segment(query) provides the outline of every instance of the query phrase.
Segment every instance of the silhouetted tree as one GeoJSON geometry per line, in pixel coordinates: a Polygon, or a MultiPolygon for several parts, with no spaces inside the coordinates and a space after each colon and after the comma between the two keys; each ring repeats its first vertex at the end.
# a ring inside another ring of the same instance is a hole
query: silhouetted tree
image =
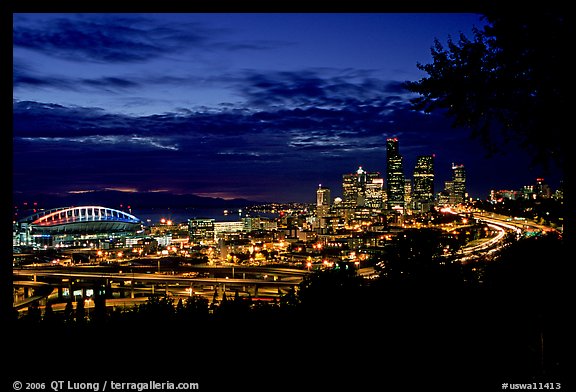
{"type": "Polygon", "coordinates": [[[39,306],[38,301],[33,301],[28,307],[27,312],[25,316],[25,320],[31,323],[39,323],[41,320],[41,310],[39,306]]]}
{"type": "Polygon", "coordinates": [[[286,294],[282,295],[280,299],[280,307],[284,309],[284,308],[289,309],[293,309],[296,307],[300,304],[300,299],[298,295],[294,286],[291,286],[286,294]]]}
{"type": "Polygon", "coordinates": [[[209,314],[209,303],[208,299],[198,295],[194,295],[186,299],[183,312],[186,314],[187,319],[202,321],[206,320],[209,314]]]}
{"type": "Polygon", "coordinates": [[[175,310],[178,315],[182,314],[184,310],[184,306],[183,303],[182,298],[179,298],[177,303],[176,308],[175,310]]]}
{"type": "Polygon", "coordinates": [[[569,158],[574,144],[569,142],[569,127],[572,121],[570,84],[567,79],[572,65],[571,53],[573,25],[569,20],[567,10],[561,7],[556,9],[538,7],[535,11],[528,12],[517,9],[504,11],[503,7],[488,2],[482,13],[487,25],[481,30],[475,27],[472,39],[461,34],[457,41],[449,39],[446,48],[436,39],[432,48],[433,63],[429,64],[417,64],[418,68],[426,72],[429,76],[418,81],[405,83],[408,90],[422,95],[414,100],[414,109],[427,111],[443,111],[452,119],[454,126],[469,128],[472,136],[480,139],[491,153],[506,150],[506,144],[513,140],[531,153],[534,163],[540,165],[545,169],[556,166],[563,171],[566,206],[565,222],[566,234],[573,238],[575,212],[572,191],[574,183],[574,169],[569,158]]]}
{"type": "Polygon", "coordinates": [[[64,322],[68,324],[72,324],[74,321],[74,309],[72,300],[70,297],[66,303],[64,310],[64,322]]]}
{"type": "Polygon", "coordinates": [[[485,269],[485,284],[490,290],[484,292],[489,301],[494,320],[507,320],[500,328],[506,345],[515,344],[515,350],[511,353],[517,356],[514,361],[520,369],[533,375],[542,373],[559,375],[563,371],[567,371],[567,356],[566,343],[572,334],[570,327],[572,294],[571,274],[566,273],[564,256],[566,244],[554,236],[545,236],[522,239],[508,246],[494,262],[488,264],[485,269]]]}
{"type": "Polygon", "coordinates": [[[11,322],[17,322],[20,316],[19,311],[13,307],[10,307],[7,319],[11,322]]]}
{"type": "Polygon", "coordinates": [[[55,313],[54,312],[51,301],[47,301],[45,308],[43,319],[43,321],[48,327],[54,326],[58,319],[55,313]]]}
{"type": "Polygon", "coordinates": [[[83,324],[86,320],[86,312],[85,308],[84,299],[82,298],[78,298],[76,302],[75,317],[76,323],[79,324],[83,324]]]}
{"type": "Polygon", "coordinates": [[[483,30],[474,28],[472,40],[461,34],[457,43],[449,38],[446,49],[436,38],[432,49],[433,63],[416,66],[430,75],[418,81],[406,83],[409,89],[423,96],[415,100],[416,107],[428,111],[443,109],[454,119],[454,125],[468,127],[492,150],[506,147],[498,145],[500,141],[518,140],[524,146],[532,150],[534,158],[541,163],[564,163],[565,152],[563,142],[566,131],[566,120],[570,115],[568,104],[569,88],[566,79],[571,62],[569,53],[566,49],[570,47],[569,34],[570,28],[565,14],[544,9],[537,12],[501,12],[496,7],[485,10],[484,19],[488,22],[483,30]]]}
{"type": "Polygon", "coordinates": [[[312,274],[305,276],[299,286],[298,295],[298,300],[299,306],[303,307],[306,312],[310,312],[315,316],[320,316],[324,314],[332,316],[339,312],[342,316],[356,306],[360,299],[363,279],[357,275],[356,270],[353,265],[343,262],[338,262],[334,268],[316,271],[312,274]]]}
{"type": "Polygon", "coordinates": [[[160,323],[169,322],[174,319],[175,309],[173,304],[174,300],[171,298],[164,296],[150,296],[147,301],[137,306],[137,313],[138,317],[152,323],[160,323]]]}
{"type": "Polygon", "coordinates": [[[95,287],[94,292],[95,294],[93,298],[94,303],[94,307],[93,311],[91,315],[91,321],[97,324],[100,324],[106,321],[107,316],[106,301],[105,295],[101,292],[99,287],[95,287]]]}
{"type": "Polygon", "coordinates": [[[232,321],[237,323],[241,320],[244,327],[248,321],[252,321],[251,314],[250,306],[250,302],[245,300],[241,298],[238,291],[236,289],[234,297],[232,300],[228,299],[225,293],[223,294],[223,298],[215,313],[219,320],[227,320],[232,321]]]}
{"type": "Polygon", "coordinates": [[[393,240],[384,262],[383,274],[385,278],[393,283],[410,283],[422,288],[426,285],[443,286],[447,284],[454,285],[460,285],[463,281],[460,272],[460,264],[452,263],[453,259],[451,255],[459,248],[458,240],[440,229],[410,229],[398,234],[393,240]]]}

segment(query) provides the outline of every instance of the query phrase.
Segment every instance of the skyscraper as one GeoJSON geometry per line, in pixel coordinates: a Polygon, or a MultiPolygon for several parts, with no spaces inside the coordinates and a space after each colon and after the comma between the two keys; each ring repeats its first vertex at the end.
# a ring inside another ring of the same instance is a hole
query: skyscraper
{"type": "Polygon", "coordinates": [[[358,172],[343,175],[343,180],[342,184],[343,190],[343,199],[342,204],[344,208],[355,208],[358,204],[358,199],[361,185],[364,181],[365,184],[365,173],[361,166],[357,171],[358,172]]]}
{"type": "Polygon", "coordinates": [[[373,177],[370,182],[366,184],[365,189],[365,206],[369,208],[377,209],[381,209],[383,207],[384,195],[384,182],[383,178],[379,177],[373,177]]]}
{"type": "Polygon", "coordinates": [[[317,192],[317,205],[318,207],[323,206],[329,206],[330,204],[330,189],[325,187],[324,187],[320,184],[318,189],[317,192]]]}
{"type": "Polygon", "coordinates": [[[382,200],[382,194],[383,180],[378,172],[366,172],[361,166],[355,173],[343,174],[343,206],[346,208],[366,207],[375,208],[380,208],[382,200]]]}
{"type": "Polygon", "coordinates": [[[540,177],[536,179],[536,185],[534,188],[537,197],[540,198],[549,198],[552,196],[552,192],[549,185],[545,183],[545,179],[540,177]]]}
{"type": "Polygon", "coordinates": [[[398,208],[404,208],[404,179],[402,157],[399,152],[398,139],[396,138],[387,138],[387,167],[386,171],[387,193],[387,203],[389,209],[398,208]]]}
{"type": "Polygon", "coordinates": [[[413,187],[412,186],[412,182],[410,178],[406,177],[404,179],[404,205],[405,207],[404,212],[408,214],[412,213],[411,209],[413,187]]]}
{"type": "Polygon", "coordinates": [[[329,188],[324,187],[320,184],[317,190],[316,214],[319,228],[327,228],[327,218],[330,212],[331,200],[331,194],[329,188]]]}
{"type": "Polygon", "coordinates": [[[434,198],[434,155],[418,156],[414,172],[414,181],[412,193],[413,209],[420,210],[425,212],[429,210],[434,198]]]}
{"type": "Polygon", "coordinates": [[[453,162],[452,167],[453,174],[452,181],[452,191],[451,204],[457,204],[465,202],[466,192],[466,174],[465,169],[463,164],[454,164],[453,162]]]}

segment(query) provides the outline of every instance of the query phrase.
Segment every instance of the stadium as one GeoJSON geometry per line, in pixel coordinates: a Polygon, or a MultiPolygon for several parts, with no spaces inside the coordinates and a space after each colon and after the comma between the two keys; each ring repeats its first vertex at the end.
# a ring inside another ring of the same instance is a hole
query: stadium
{"type": "Polygon", "coordinates": [[[143,229],[143,222],[135,216],[122,211],[100,206],[79,206],[75,207],[65,207],[45,210],[20,220],[15,229],[16,233],[15,240],[20,245],[48,245],[73,243],[80,239],[100,239],[135,233],[143,229]]]}

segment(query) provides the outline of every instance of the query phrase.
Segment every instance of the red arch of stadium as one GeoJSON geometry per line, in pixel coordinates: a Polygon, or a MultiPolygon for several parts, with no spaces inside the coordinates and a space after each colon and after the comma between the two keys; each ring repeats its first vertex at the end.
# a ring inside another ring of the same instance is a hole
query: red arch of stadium
{"type": "Polygon", "coordinates": [[[46,230],[69,227],[70,228],[74,227],[79,230],[97,227],[105,230],[128,228],[138,226],[143,222],[133,215],[115,209],[99,206],[78,206],[72,207],[58,208],[44,211],[21,220],[20,222],[25,222],[38,229],[48,229],[46,230]]]}

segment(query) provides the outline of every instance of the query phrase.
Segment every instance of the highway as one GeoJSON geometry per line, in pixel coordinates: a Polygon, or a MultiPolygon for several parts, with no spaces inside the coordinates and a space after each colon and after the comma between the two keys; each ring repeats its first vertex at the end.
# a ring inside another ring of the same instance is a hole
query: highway
{"type": "Polygon", "coordinates": [[[531,232],[542,232],[546,233],[553,232],[561,234],[558,230],[529,220],[521,219],[493,213],[489,212],[474,212],[473,216],[477,219],[502,225],[511,229],[521,230],[522,233],[531,232]]]}
{"type": "Polygon", "coordinates": [[[472,217],[480,222],[486,223],[489,228],[498,232],[497,235],[481,243],[463,247],[459,253],[459,260],[464,263],[475,260],[482,255],[490,254],[499,250],[506,245],[505,239],[508,233],[513,233],[517,239],[529,233],[538,232],[559,232],[555,229],[526,220],[514,218],[489,212],[479,211],[470,212],[469,210],[446,208],[442,211],[454,214],[463,215],[472,214],[472,217]]]}
{"type": "Polygon", "coordinates": [[[126,273],[120,272],[101,272],[97,271],[89,272],[77,272],[65,271],[61,272],[50,269],[43,270],[39,269],[35,270],[27,269],[13,269],[13,276],[30,278],[39,277],[49,277],[63,279],[84,279],[89,280],[100,279],[104,279],[112,281],[126,281],[131,280],[141,282],[175,283],[206,284],[220,284],[225,283],[230,284],[234,283],[241,284],[264,284],[272,286],[278,286],[295,285],[294,280],[286,281],[273,278],[274,274],[270,273],[271,279],[252,279],[232,278],[188,277],[181,274],[136,273],[130,272],[126,273]]]}
{"type": "Polygon", "coordinates": [[[13,281],[13,287],[23,288],[26,290],[31,288],[35,290],[34,295],[30,296],[25,296],[22,294],[16,294],[17,299],[14,304],[14,309],[22,309],[29,306],[33,302],[41,300],[51,294],[54,288],[49,284],[44,282],[31,281],[25,280],[27,281],[13,281]],[[22,298],[21,300],[17,300],[20,298],[22,298]]]}
{"type": "MultiPolygon", "coordinates": [[[[505,220],[497,219],[489,216],[485,217],[472,216],[473,218],[485,223],[491,230],[498,232],[495,236],[478,243],[469,244],[461,248],[457,254],[459,262],[466,263],[476,260],[483,255],[494,253],[506,245],[505,241],[508,233],[514,233],[518,239],[522,233],[522,229],[512,224],[505,220]]],[[[470,212],[463,210],[455,210],[451,208],[446,208],[442,211],[457,215],[461,215],[470,214],[470,212]]]]}
{"type": "MultiPolygon", "coordinates": [[[[258,268],[258,276],[267,271],[262,278],[241,278],[225,276],[221,277],[189,277],[186,272],[175,273],[129,272],[106,272],[81,267],[75,268],[68,267],[64,269],[46,268],[13,268],[13,278],[15,282],[21,282],[20,286],[32,286],[36,287],[41,284],[50,288],[50,292],[57,287],[68,288],[80,284],[79,288],[85,287],[91,282],[105,284],[111,291],[122,297],[127,294],[130,298],[123,298],[123,301],[130,301],[142,295],[146,297],[154,293],[164,293],[171,296],[186,297],[193,295],[200,295],[212,300],[216,294],[219,300],[225,292],[230,297],[239,292],[254,298],[264,297],[268,298],[277,297],[299,284],[303,277],[302,271],[286,268],[258,268]]],[[[44,298],[46,294],[40,297],[36,295],[18,302],[15,306],[21,308],[36,300],[44,298]]],[[[211,267],[203,270],[215,271],[232,274],[232,267],[211,267]]],[[[236,275],[244,276],[245,272],[236,275]]]]}
{"type": "Polygon", "coordinates": [[[262,273],[270,275],[304,276],[310,273],[307,269],[284,268],[278,267],[256,266],[208,266],[202,265],[200,266],[195,266],[187,267],[188,270],[192,271],[214,273],[228,273],[232,274],[237,273],[248,273],[252,274],[257,273],[262,273]]]}

